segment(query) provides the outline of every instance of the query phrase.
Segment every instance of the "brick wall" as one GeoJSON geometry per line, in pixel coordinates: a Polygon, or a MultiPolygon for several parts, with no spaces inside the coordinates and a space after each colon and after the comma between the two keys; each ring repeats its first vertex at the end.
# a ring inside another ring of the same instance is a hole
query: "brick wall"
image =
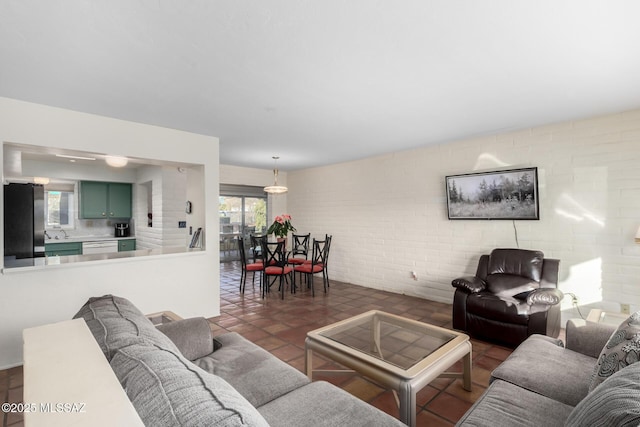
{"type": "Polygon", "coordinates": [[[178,228],[178,221],[186,221],[185,204],[187,197],[187,174],[179,172],[176,167],[149,166],[140,169],[137,179],[137,184],[134,189],[134,210],[136,243],[139,249],[150,249],[177,246],[187,246],[190,241],[187,228],[182,229],[178,228]],[[147,227],[147,208],[149,198],[148,191],[152,192],[151,199],[153,218],[153,227],[147,227]]]}
{"type": "MultiPolygon", "coordinates": [[[[620,303],[630,303],[632,310],[640,310],[640,244],[634,244],[634,235],[640,224],[640,110],[620,113],[432,146],[351,162],[288,173],[288,208],[300,232],[310,231],[316,237],[328,233],[334,236],[330,261],[330,275],[337,280],[450,303],[453,293],[451,278],[474,273],[479,256],[496,247],[516,247],[514,224],[510,221],[451,221],[447,219],[444,176],[455,174],[534,166],[538,167],[541,221],[515,221],[520,247],[542,250],[546,256],[561,259],[560,289],[577,294],[584,313],[591,305],[618,312],[620,303]],[[418,280],[412,280],[410,271],[416,271],[418,280]]],[[[571,298],[563,301],[564,317],[578,315],[571,308],[571,298]]]]}

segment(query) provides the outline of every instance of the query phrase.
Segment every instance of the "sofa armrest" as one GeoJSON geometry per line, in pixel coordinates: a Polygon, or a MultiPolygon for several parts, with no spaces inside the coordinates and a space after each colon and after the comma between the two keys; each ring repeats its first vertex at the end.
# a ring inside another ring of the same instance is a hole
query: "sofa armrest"
{"type": "Polygon", "coordinates": [[[560,303],[565,295],[559,289],[555,288],[539,288],[530,292],[527,296],[527,304],[532,305],[536,304],[540,304],[550,306],[556,305],[560,303]]]}
{"type": "Polygon", "coordinates": [[[476,293],[481,291],[486,288],[486,282],[479,278],[474,276],[467,276],[463,277],[457,278],[452,281],[452,286],[460,289],[464,289],[471,293],[476,293]]]}
{"type": "Polygon", "coordinates": [[[216,348],[212,335],[209,322],[203,317],[195,317],[171,322],[159,325],[156,328],[170,338],[186,359],[192,361],[212,353],[216,348]]]}
{"type": "Polygon", "coordinates": [[[616,326],[602,323],[591,322],[580,319],[571,319],[567,322],[566,329],[566,348],[598,359],[600,353],[612,334],[616,330],[616,326]]]}

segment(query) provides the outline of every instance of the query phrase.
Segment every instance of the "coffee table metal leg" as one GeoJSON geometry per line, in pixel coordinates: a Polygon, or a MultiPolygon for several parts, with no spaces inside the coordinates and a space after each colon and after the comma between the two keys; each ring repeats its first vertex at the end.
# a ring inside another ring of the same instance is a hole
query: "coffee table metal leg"
{"type": "Polygon", "coordinates": [[[411,427],[416,427],[416,390],[412,387],[410,383],[405,382],[400,384],[399,395],[400,404],[399,409],[399,417],[401,422],[411,427]]]}
{"type": "Polygon", "coordinates": [[[463,388],[468,391],[471,391],[471,383],[472,361],[472,354],[470,349],[468,353],[463,357],[463,388]]]}
{"type": "Polygon", "coordinates": [[[305,350],[305,372],[310,381],[314,380],[313,379],[313,352],[311,349],[307,348],[305,350]]]}

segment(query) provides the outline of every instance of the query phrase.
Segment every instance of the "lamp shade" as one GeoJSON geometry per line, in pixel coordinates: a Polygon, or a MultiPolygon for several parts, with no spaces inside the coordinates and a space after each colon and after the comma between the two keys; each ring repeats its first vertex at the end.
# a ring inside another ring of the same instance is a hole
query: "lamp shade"
{"type": "Polygon", "coordinates": [[[271,194],[280,194],[288,192],[288,188],[284,186],[274,185],[270,186],[264,187],[264,191],[271,194]]]}
{"type": "MultiPolygon", "coordinates": [[[[286,186],[282,186],[278,185],[278,180],[277,182],[278,175],[278,171],[277,167],[273,169],[274,175],[274,184],[269,186],[265,186],[263,190],[267,193],[274,194],[280,194],[285,193],[289,190],[286,186]]],[[[279,157],[274,156],[273,158],[277,165],[277,161],[279,157]]]]}
{"type": "Polygon", "coordinates": [[[49,184],[50,180],[48,177],[34,177],[34,183],[37,184],[45,185],[49,184]]]}

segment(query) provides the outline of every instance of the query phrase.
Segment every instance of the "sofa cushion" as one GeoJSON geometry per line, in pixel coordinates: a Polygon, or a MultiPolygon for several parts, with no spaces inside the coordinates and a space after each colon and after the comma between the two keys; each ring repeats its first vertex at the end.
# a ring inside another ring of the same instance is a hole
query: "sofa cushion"
{"type": "Polygon", "coordinates": [[[202,317],[195,317],[166,323],[156,326],[158,330],[170,338],[180,351],[185,358],[192,361],[207,355],[221,347],[220,343],[212,337],[209,321],[202,317]]]}
{"type": "Polygon", "coordinates": [[[111,361],[111,366],[145,425],[157,427],[172,426],[268,426],[263,416],[223,379],[202,370],[177,353],[147,346],[133,345],[117,350],[111,361]]]}
{"type": "Polygon", "coordinates": [[[490,292],[482,291],[481,292],[469,295],[467,299],[467,311],[469,314],[499,322],[510,324],[528,325],[530,306],[524,301],[513,298],[500,297],[490,292]]]}
{"type": "Polygon", "coordinates": [[[601,426],[605,425],[618,426],[640,426],[640,364],[634,364],[615,373],[601,383],[576,406],[567,419],[567,426],[601,426]]]}
{"type": "Polygon", "coordinates": [[[223,347],[218,350],[193,362],[206,371],[222,377],[228,382],[254,406],[258,407],[289,392],[310,382],[308,378],[302,373],[236,333],[226,333],[216,337],[223,347]]]}
{"type": "Polygon", "coordinates": [[[487,277],[487,288],[490,292],[499,296],[508,297],[513,297],[519,294],[527,293],[535,289],[539,288],[539,283],[529,278],[510,274],[492,274],[487,277]]]}
{"type": "Polygon", "coordinates": [[[492,373],[492,380],[499,379],[516,385],[569,405],[574,406],[587,395],[592,371],[596,359],[561,347],[561,341],[541,335],[531,335],[499,366],[492,373]]]}
{"type": "Polygon", "coordinates": [[[101,297],[91,297],[73,318],[84,318],[84,319],[106,357],[109,361],[120,348],[135,344],[144,344],[153,345],[179,353],[178,349],[168,337],[157,330],[155,326],[127,299],[111,295],[106,295],[101,297]]]}
{"type": "Polygon", "coordinates": [[[521,276],[535,281],[540,282],[542,275],[542,270],[544,258],[544,254],[540,251],[515,249],[494,249],[490,254],[487,274],[507,274],[521,276]]]}
{"type": "Polygon", "coordinates": [[[611,336],[599,355],[596,365],[594,369],[589,391],[593,390],[607,378],[619,370],[640,360],[640,312],[636,312],[623,322],[611,336]]]}
{"type": "Polygon", "coordinates": [[[382,426],[407,427],[403,423],[387,414],[351,395],[345,391],[324,381],[317,381],[294,390],[281,398],[258,407],[258,410],[272,427],[280,426],[285,427],[301,427],[305,426],[314,427],[324,426],[329,427],[341,426],[356,427],[377,427],[382,426]]]}
{"type": "Polygon", "coordinates": [[[517,386],[510,383],[498,380],[493,382],[485,392],[464,415],[455,426],[484,426],[501,427],[524,426],[540,427],[563,426],[573,407],[517,386]]]}

